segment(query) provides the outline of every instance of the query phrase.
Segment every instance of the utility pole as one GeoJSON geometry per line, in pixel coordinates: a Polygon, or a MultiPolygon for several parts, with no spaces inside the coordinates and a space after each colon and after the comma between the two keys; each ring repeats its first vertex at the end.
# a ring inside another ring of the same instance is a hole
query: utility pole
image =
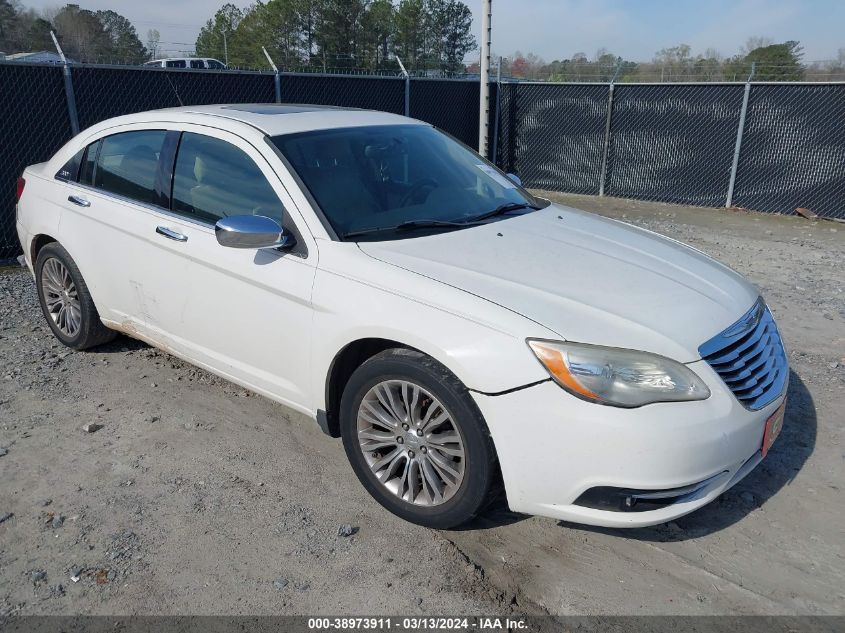
{"type": "Polygon", "coordinates": [[[225,63],[227,67],[229,62],[228,57],[227,35],[225,31],[221,31],[222,35],[223,35],[224,45],[224,53],[225,63]]]}
{"type": "Polygon", "coordinates": [[[491,56],[491,30],[492,0],[482,0],[482,22],[480,94],[479,133],[479,154],[486,157],[488,152],[489,128],[489,76],[491,56]]]}

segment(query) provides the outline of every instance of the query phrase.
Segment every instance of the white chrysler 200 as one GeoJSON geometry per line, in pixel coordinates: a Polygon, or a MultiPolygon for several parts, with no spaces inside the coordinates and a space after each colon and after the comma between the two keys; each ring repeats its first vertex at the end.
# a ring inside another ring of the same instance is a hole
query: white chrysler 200
{"type": "Polygon", "coordinates": [[[28,167],[18,183],[17,229],[47,323],[61,343],[80,350],[107,342],[121,331],[312,417],[332,436],[341,436],[351,466],[366,489],[384,507],[407,520],[437,528],[457,526],[479,513],[503,488],[511,510],[601,526],[646,526],[677,518],[706,504],[748,474],[765,456],[781,427],[789,369],[777,328],[758,290],[733,271],[688,246],[641,229],[534,197],[479,155],[427,124],[386,113],[307,106],[223,105],[160,110],[110,119],[80,133],[47,162],[28,167]]]}

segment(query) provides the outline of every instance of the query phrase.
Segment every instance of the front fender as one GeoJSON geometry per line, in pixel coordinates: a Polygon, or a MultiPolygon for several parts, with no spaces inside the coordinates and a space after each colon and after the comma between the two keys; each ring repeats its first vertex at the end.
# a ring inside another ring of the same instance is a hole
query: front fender
{"type": "Polygon", "coordinates": [[[368,257],[352,244],[334,242],[320,249],[320,266],[316,276],[313,297],[314,314],[313,389],[315,410],[325,409],[325,382],[335,356],[350,343],[367,338],[388,339],[419,350],[440,362],[456,375],[467,388],[484,393],[497,393],[547,379],[549,375],[534,358],[525,342],[526,337],[555,337],[553,332],[515,313],[473,295],[368,257]]]}

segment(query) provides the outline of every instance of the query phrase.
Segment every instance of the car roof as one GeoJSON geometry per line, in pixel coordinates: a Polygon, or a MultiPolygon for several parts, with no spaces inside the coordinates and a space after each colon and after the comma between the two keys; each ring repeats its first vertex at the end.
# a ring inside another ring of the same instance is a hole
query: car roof
{"type": "Polygon", "coordinates": [[[180,119],[190,119],[211,117],[244,123],[271,136],[317,130],[375,125],[424,124],[419,121],[395,114],[371,110],[319,105],[259,103],[261,104],[230,104],[187,106],[153,111],[130,116],[139,122],[146,119],[152,122],[167,114],[178,114],[180,119]]]}

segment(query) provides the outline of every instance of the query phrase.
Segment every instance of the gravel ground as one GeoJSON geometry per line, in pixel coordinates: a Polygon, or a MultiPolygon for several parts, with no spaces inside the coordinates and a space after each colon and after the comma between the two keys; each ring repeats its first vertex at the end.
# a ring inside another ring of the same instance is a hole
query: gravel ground
{"type": "Polygon", "coordinates": [[[495,508],[464,531],[438,532],[407,524],[384,511],[364,492],[348,466],[340,443],[321,434],[313,421],[126,337],[93,352],[73,353],[57,344],[41,318],[30,274],[16,267],[0,271],[0,614],[421,614],[425,613],[682,614],[845,614],[845,506],[843,500],[845,453],[845,224],[619,200],[546,194],[554,199],[664,233],[712,254],[749,277],[763,291],[781,327],[793,368],[785,429],[768,458],[747,479],[709,506],[666,526],[630,531],[579,527],[495,508]]]}

